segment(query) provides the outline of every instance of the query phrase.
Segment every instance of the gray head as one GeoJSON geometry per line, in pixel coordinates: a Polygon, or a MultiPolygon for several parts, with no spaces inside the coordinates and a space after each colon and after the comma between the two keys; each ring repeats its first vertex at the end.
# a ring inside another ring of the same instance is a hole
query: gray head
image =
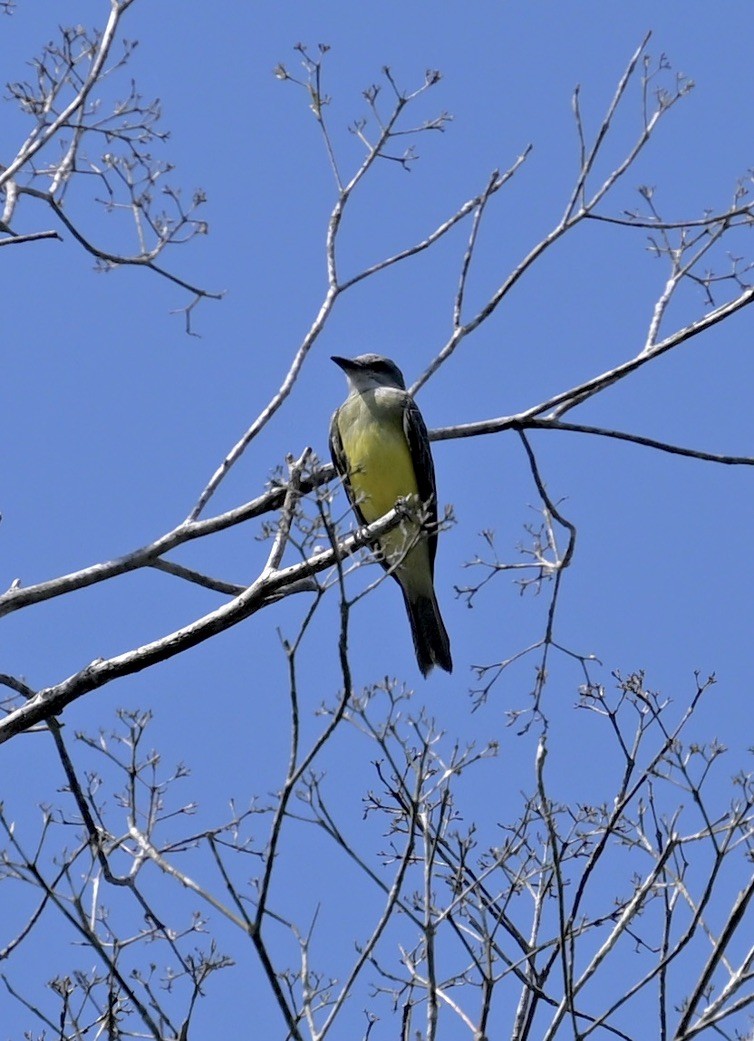
{"type": "Polygon", "coordinates": [[[332,355],[332,360],[345,372],[350,388],[357,391],[361,391],[383,387],[389,387],[402,390],[406,389],[404,378],[398,366],[389,358],[373,353],[367,353],[352,359],[332,355]]]}

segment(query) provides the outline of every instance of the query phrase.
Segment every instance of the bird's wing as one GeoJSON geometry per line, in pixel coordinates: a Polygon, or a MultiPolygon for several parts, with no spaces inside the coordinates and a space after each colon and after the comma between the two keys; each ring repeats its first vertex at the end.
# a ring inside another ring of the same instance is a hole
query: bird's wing
{"type": "Polygon", "coordinates": [[[427,427],[419,410],[412,398],[407,396],[403,419],[404,432],[408,442],[410,452],[413,462],[420,500],[427,510],[427,542],[431,570],[433,571],[437,542],[437,522],[438,518],[435,474],[427,427]]]}
{"type": "Polygon", "coordinates": [[[360,523],[366,527],[367,523],[360,510],[348,478],[348,464],[341,437],[338,420],[340,410],[336,410],[331,419],[329,434],[329,446],[333,464],[342,481],[348,499],[360,523]]]}

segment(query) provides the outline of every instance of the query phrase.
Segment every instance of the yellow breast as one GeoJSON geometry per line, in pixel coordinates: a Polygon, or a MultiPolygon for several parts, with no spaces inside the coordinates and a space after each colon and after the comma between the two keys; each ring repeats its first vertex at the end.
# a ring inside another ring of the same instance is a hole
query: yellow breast
{"type": "Polygon", "coordinates": [[[386,408],[376,399],[371,400],[362,398],[347,402],[342,410],[339,425],[343,448],[348,461],[349,481],[360,510],[367,522],[371,523],[393,508],[398,498],[419,493],[413,464],[404,432],[401,409],[386,408]]]}

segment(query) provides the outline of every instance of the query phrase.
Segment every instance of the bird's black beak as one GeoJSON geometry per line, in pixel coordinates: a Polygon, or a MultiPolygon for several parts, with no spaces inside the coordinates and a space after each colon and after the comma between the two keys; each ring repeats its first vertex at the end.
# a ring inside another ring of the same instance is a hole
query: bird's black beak
{"type": "Polygon", "coordinates": [[[346,373],[352,372],[359,368],[358,364],[351,359],[339,356],[331,356],[331,360],[342,369],[346,373]]]}

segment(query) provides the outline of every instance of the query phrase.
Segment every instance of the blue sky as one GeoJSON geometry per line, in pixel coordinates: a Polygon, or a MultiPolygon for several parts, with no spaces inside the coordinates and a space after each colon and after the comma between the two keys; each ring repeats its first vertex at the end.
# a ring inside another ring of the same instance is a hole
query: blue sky
{"type": "MultiPolygon", "coordinates": [[[[479,305],[562,214],[579,162],[570,95],[579,83],[586,130],[594,132],[632,52],[651,28],[649,51],[695,82],[601,211],[612,215],[639,205],[638,186],[650,185],[662,216],[675,221],[726,208],[753,161],[748,100],[754,91],[747,4],[462,3],[276,3],[201,5],[136,0],[123,26],[140,43],[125,74],[105,95],[118,97],[132,74],[146,97],[160,97],[170,139],[161,148],[186,196],[203,188],[210,234],[165,257],[166,267],[225,296],[196,308],[191,337],[172,310],[187,303],[180,289],[143,270],[94,273],[91,260],[71,239],[3,249],[0,505],[0,585],[31,584],[126,552],[155,538],[184,518],[219,462],[278,387],[326,291],[323,234],[336,195],[319,131],[302,91],[272,75],[279,61],[298,75],[295,43],[331,45],[324,68],[328,124],[344,170],[353,171],[362,154],[347,126],[367,112],[362,93],[388,65],[403,88],[418,87],[427,68],[444,76],[416,105],[415,121],[452,113],[446,132],[420,136],[412,172],[379,163],[356,194],[343,226],[341,268],[353,272],[423,237],[532,143],[528,161],[488,208],[469,287],[469,306],[479,305]]],[[[717,736],[732,749],[719,774],[723,805],[728,777],[745,766],[750,734],[749,682],[752,665],[748,525],[754,503],[750,468],[723,467],[573,433],[531,434],[548,492],[578,529],[577,557],[564,578],[557,623],[558,642],[603,661],[594,676],[609,686],[612,670],[646,669],[647,681],[682,709],[694,688],[694,669],[719,678],[696,723],[700,740],[717,736]]],[[[420,679],[397,589],[387,581],[355,608],[350,644],[356,685],[403,676],[449,734],[463,742],[498,739],[502,752],[469,786],[464,810],[492,842],[500,803],[532,786],[534,734],[521,739],[506,724],[506,711],[526,707],[535,664],[529,657],[505,673],[482,708],[472,714],[473,665],[509,658],[542,634],[548,596],[521,595],[508,574],[497,576],[469,609],[453,589],[474,580],[465,563],[486,550],[481,530],[493,529],[499,559],[514,562],[538,498],[518,438],[511,431],[501,436],[438,443],[434,451],[441,503],[452,503],[457,523],[440,539],[436,587],[453,643],[455,673],[420,679]]],[[[641,231],[588,222],[569,234],[536,264],[496,313],[432,379],[417,398],[430,428],[513,414],[637,354],[668,272],[641,231]]],[[[152,709],[152,741],[168,763],[189,763],[184,798],[200,801],[199,822],[218,820],[231,796],[242,802],[278,789],[287,756],[286,664],[279,637],[293,638],[308,605],[302,596],[274,607],[176,660],[98,691],[65,712],[66,731],[110,729],[117,706],[152,709]]],[[[308,445],[326,459],[328,418],[345,394],[343,378],[328,356],[376,350],[396,358],[411,383],[446,342],[467,224],[428,253],[357,286],[338,303],[288,402],[223,483],[209,510],[219,512],[259,495],[275,468],[308,445]]],[[[745,311],[568,414],[568,418],[720,453],[750,453],[751,314],[745,311]]],[[[3,618],[0,671],[22,676],[35,689],[57,682],[91,662],[148,642],[218,606],[218,596],[152,572],[133,575],[3,618]]],[[[564,798],[608,799],[614,762],[599,732],[573,707],[582,677],[575,662],[558,657],[545,695],[564,798]]],[[[0,19],[2,82],[28,77],[26,62],[62,23],[102,24],[107,2],[20,0],[13,17],[0,19]]],[[[34,835],[37,803],[54,803],[63,780],[44,736],[33,734],[3,745],[0,769],[8,810],[34,835]]],[[[333,590],[301,652],[306,734],[321,725],[313,711],[338,690],[337,603],[333,590]]],[[[269,548],[245,526],[175,554],[178,561],[238,583],[254,578],[269,548]]],[[[345,737],[323,769],[358,835],[363,793],[376,782],[365,742],[345,737]]],[[[249,955],[238,947],[238,966],[209,992],[206,1017],[217,1022],[220,994],[257,1008],[272,1036],[283,1036],[249,955]]],[[[340,868],[328,850],[304,845],[314,879],[297,897],[305,921],[340,868]]],[[[633,86],[617,116],[604,164],[621,156],[640,126],[640,96],[633,86]]],[[[127,225],[95,208],[83,188],[69,207],[104,242],[120,243],[127,225]]],[[[352,935],[325,901],[321,929],[335,961],[346,959],[352,935]]],[[[24,135],[24,119],[6,102],[0,109],[5,164],[24,135]]],[[[669,330],[704,313],[702,291],[688,289],[669,316],[669,330]]],[[[16,228],[23,233],[52,226],[50,215],[24,201],[16,228]]],[[[1,993],[3,1036],[18,1037],[29,1022],[1,993]]],[[[293,835],[283,878],[296,879],[297,844],[315,840],[293,835]]],[[[748,257],[749,237],[739,233],[730,247],[748,257]]]]}

